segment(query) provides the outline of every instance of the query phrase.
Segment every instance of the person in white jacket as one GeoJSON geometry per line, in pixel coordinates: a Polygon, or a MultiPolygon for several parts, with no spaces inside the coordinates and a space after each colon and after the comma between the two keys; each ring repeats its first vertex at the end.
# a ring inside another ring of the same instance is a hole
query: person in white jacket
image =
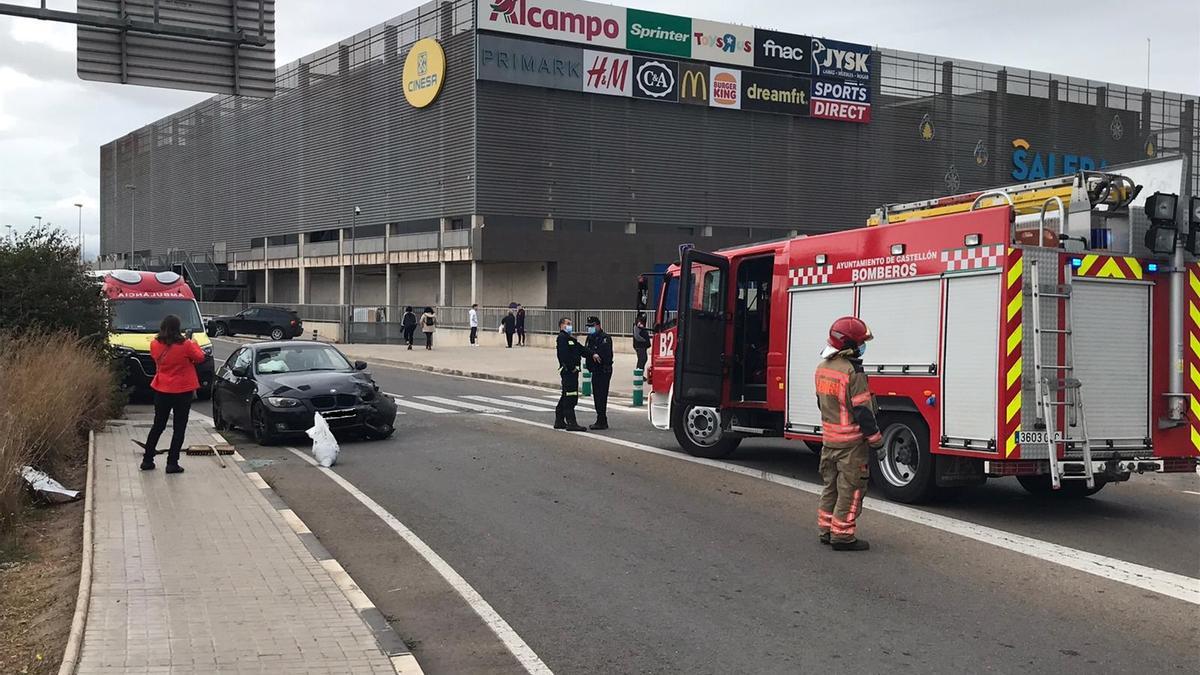
{"type": "Polygon", "coordinates": [[[477,304],[472,304],[469,313],[469,326],[470,330],[469,335],[469,341],[471,346],[477,346],[478,326],[478,319],[477,304]]]}

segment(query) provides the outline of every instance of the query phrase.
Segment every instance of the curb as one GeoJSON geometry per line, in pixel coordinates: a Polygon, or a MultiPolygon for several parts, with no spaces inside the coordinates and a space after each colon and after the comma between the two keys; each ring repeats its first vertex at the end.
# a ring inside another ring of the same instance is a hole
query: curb
{"type": "Polygon", "coordinates": [[[378,646],[391,663],[397,675],[423,675],[424,671],[405,642],[393,629],[383,614],[357,585],[349,574],[323,545],[297,514],[289,508],[281,498],[239,452],[235,451],[233,458],[238,467],[266,500],[270,506],[276,510],[312,556],[329,575],[331,579],[350,603],[374,637],[378,646]]]}
{"type": "Polygon", "coordinates": [[[89,431],[88,442],[88,463],[86,473],[84,493],[83,538],[79,587],[67,645],[58,671],[59,675],[73,675],[77,667],[80,654],[89,611],[92,580],[94,534],[93,532],[94,508],[93,494],[95,479],[95,431],[89,431]]]}

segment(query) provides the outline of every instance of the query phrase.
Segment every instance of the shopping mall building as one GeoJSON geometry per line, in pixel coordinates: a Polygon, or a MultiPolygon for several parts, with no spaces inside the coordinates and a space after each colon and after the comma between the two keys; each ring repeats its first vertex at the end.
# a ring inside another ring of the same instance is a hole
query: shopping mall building
{"type": "Polygon", "coordinates": [[[780,32],[572,0],[448,0],[433,2],[278,69],[274,99],[217,96],[130,133],[101,147],[102,256],[117,265],[179,251],[217,261],[246,281],[249,301],[296,304],[333,304],[386,305],[502,305],[514,300],[535,307],[627,307],[632,301],[635,276],[676,259],[683,242],[705,249],[860,226],[883,203],[946,195],[1175,153],[1191,155],[1193,192],[1200,193],[1196,97],[804,36],[801,23],[780,32]]]}

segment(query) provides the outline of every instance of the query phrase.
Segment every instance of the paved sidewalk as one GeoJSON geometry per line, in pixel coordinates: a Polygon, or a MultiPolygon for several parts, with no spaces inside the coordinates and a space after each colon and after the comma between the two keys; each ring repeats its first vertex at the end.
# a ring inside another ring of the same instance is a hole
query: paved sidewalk
{"type": "MultiPolygon", "coordinates": [[[[396,673],[370,628],[327,571],[231,455],[224,457],[226,469],[212,456],[182,456],[185,474],[165,475],[165,455],[161,455],[155,472],[140,472],[134,438],[144,438],[150,419],[143,417],[116,423],[96,436],[94,572],[91,603],[78,673],[396,673]]],[[[214,443],[211,433],[194,420],[188,428],[188,443],[214,443]]]]}
{"type": "MultiPolygon", "coordinates": [[[[472,377],[537,385],[557,389],[560,385],[556,355],[553,349],[534,347],[507,348],[490,346],[455,346],[437,347],[435,342],[435,348],[431,351],[418,344],[410,352],[404,345],[338,344],[339,348],[349,357],[383,365],[398,365],[445,373],[472,377]]],[[[636,355],[619,353],[614,355],[614,372],[611,396],[627,398],[632,396],[632,384],[636,355]]]]}

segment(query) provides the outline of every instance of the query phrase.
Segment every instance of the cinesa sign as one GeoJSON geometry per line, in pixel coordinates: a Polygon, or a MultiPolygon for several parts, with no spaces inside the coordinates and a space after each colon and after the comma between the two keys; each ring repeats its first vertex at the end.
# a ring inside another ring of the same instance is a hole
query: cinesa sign
{"type": "Polygon", "coordinates": [[[504,32],[543,38],[621,48],[626,47],[626,9],[576,0],[479,0],[477,4],[477,24],[480,29],[504,32]]]}

